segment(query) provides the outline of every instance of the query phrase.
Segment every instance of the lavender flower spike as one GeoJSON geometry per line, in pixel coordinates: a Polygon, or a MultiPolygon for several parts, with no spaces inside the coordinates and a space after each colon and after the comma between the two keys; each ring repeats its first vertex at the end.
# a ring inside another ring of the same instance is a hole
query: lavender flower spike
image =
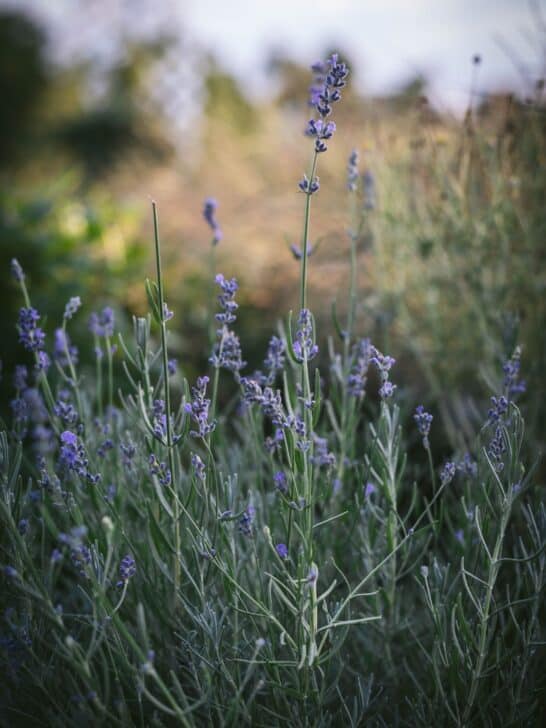
{"type": "Polygon", "coordinates": [[[433,417],[431,414],[426,412],[423,405],[419,405],[416,409],[414,416],[414,419],[417,425],[419,432],[422,437],[423,446],[427,449],[429,448],[429,442],[428,437],[433,417]]]}
{"type": "Polygon", "coordinates": [[[358,171],[359,156],[357,150],[353,150],[350,155],[347,167],[347,189],[352,192],[355,192],[357,189],[359,178],[359,169],[358,171]]]}
{"type": "Polygon", "coordinates": [[[390,370],[395,363],[395,359],[378,351],[375,347],[371,347],[372,356],[370,361],[375,364],[379,371],[382,383],[379,392],[381,399],[385,400],[389,398],[393,395],[396,388],[389,380],[389,374],[390,370]]]}
{"type": "Polygon", "coordinates": [[[185,411],[190,415],[192,420],[197,426],[197,430],[190,431],[190,436],[205,438],[215,429],[216,421],[209,422],[208,419],[209,414],[210,400],[206,398],[206,391],[209,380],[207,376],[197,378],[196,386],[192,388],[192,393],[193,399],[191,403],[186,403],[184,407],[185,411]]]}
{"type": "Polygon", "coordinates": [[[20,264],[16,258],[11,259],[11,271],[14,278],[17,282],[21,282],[25,280],[25,275],[23,270],[20,264]]]}
{"type": "Polygon", "coordinates": [[[130,580],[136,573],[136,563],[134,558],[128,553],[127,555],[123,557],[120,563],[119,571],[121,579],[117,584],[118,587],[122,586],[130,580]]]}
{"type": "Polygon", "coordinates": [[[298,320],[298,328],[296,334],[296,340],[293,345],[294,352],[297,358],[301,363],[305,358],[308,361],[314,358],[318,353],[318,347],[314,342],[314,328],[312,315],[310,311],[304,308],[300,312],[298,320]]]}
{"type": "Polygon", "coordinates": [[[239,306],[235,300],[235,295],[238,289],[238,284],[235,278],[227,279],[221,274],[216,274],[215,281],[220,287],[222,292],[218,297],[219,304],[224,313],[219,313],[215,315],[216,320],[223,324],[228,325],[234,323],[236,319],[235,312],[239,306]]]}
{"type": "Polygon", "coordinates": [[[71,297],[65,307],[63,318],[66,320],[70,320],[81,306],[81,300],[79,296],[71,297]]]}
{"type": "MultiPolygon", "coordinates": [[[[314,145],[316,153],[321,153],[327,150],[326,140],[330,139],[336,130],[336,124],[332,121],[326,121],[332,110],[332,104],[339,101],[341,97],[340,89],[346,85],[346,81],[349,71],[346,64],[339,62],[338,55],[334,54],[324,63],[313,64],[312,69],[316,73],[315,82],[311,89],[311,104],[316,110],[321,118],[309,120],[305,133],[315,139],[314,145]]],[[[306,193],[311,194],[310,190],[306,193]]]]}
{"type": "Polygon", "coordinates": [[[92,313],[89,319],[89,328],[92,333],[98,337],[112,337],[114,334],[114,311],[109,307],[105,307],[100,314],[100,315],[95,312],[92,313]]]}
{"type": "Polygon", "coordinates": [[[219,225],[215,217],[215,213],[218,206],[217,201],[213,198],[207,198],[205,201],[203,211],[203,217],[213,232],[213,237],[212,244],[217,245],[223,237],[223,234],[219,225]]]}
{"type": "Polygon", "coordinates": [[[19,340],[28,351],[38,351],[44,348],[45,335],[41,328],[37,326],[40,316],[38,312],[33,308],[26,308],[22,307],[19,313],[19,340]]]}

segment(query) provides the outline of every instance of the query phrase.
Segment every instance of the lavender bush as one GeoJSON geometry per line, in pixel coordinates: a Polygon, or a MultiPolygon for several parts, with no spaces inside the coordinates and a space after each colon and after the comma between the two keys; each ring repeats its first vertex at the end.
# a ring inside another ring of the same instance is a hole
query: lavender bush
{"type": "Polygon", "coordinates": [[[180,322],[169,308],[163,282],[157,207],[152,203],[157,279],[145,281],[151,315],[134,319],[134,342],[117,335],[113,309],[91,313],[88,322],[97,361],[94,376],[81,370],[69,330],[73,317],[85,315],[86,302],[71,298],[60,326],[51,333],[43,315],[33,308],[23,269],[15,260],[12,271],[24,297],[16,332],[32,363],[11,372],[11,417],[0,434],[1,602],[0,644],[2,725],[302,725],[535,725],[544,699],[544,606],[546,513],[524,450],[524,421],[516,400],[524,393],[518,348],[500,370],[478,440],[469,451],[455,452],[438,468],[430,444],[435,421],[421,404],[412,414],[396,381],[394,359],[357,334],[357,241],[369,204],[369,179],[359,173],[357,152],[349,159],[347,189],[351,199],[349,291],[346,322],[333,317],[335,332],[322,352],[307,292],[311,198],[319,193],[317,166],[336,130],[330,115],[346,83],[349,69],[335,56],[315,65],[307,134],[312,140],[311,168],[298,184],[304,200],[299,311],[288,315],[266,351],[261,371],[248,372],[237,330],[237,282],[216,272],[214,250],[222,239],[213,198],[205,202],[204,217],[211,230],[211,278],[217,290],[209,306],[209,370],[179,390],[172,384],[177,365],[169,357],[169,329],[180,322]],[[416,441],[427,453],[428,471],[412,468],[407,453],[416,441]],[[237,395],[221,407],[220,391],[231,380],[237,395]],[[126,388],[115,388],[115,368],[124,370],[126,388]]]}

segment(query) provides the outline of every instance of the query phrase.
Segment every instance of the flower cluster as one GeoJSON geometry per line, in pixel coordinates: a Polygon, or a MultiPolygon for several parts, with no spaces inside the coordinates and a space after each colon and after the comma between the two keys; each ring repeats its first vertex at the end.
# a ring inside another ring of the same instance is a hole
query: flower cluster
{"type": "Polygon", "coordinates": [[[381,379],[381,385],[379,393],[382,400],[386,400],[392,396],[396,388],[389,380],[389,374],[390,370],[395,363],[395,359],[378,351],[373,345],[371,349],[372,356],[370,361],[375,364],[379,371],[381,379]]]}
{"type": "MultiPolygon", "coordinates": [[[[340,89],[346,85],[346,79],[349,72],[346,65],[338,60],[338,55],[334,54],[324,62],[316,62],[311,68],[315,75],[313,84],[310,89],[310,105],[318,112],[319,118],[309,120],[304,134],[314,139],[315,154],[327,151],[326,141],[332,137],[336,130],[336,124],[332,121],[327,121],[327,117],[331,114],[332,104],[340,100],[341,96],[340,89]]],[[[299,183],[300,190],[309,196],[317,192],[320,187],[319,178],[313,175],[310,180],[305,174],[299,183]]]]}
{"type": "Polygon", "coordinates": [[[427,449],[429,448],[429,441],[428,437],[433,417],[430,413],[426,412],[423,405],[419,405],[415,410],[414,419],[417,425],[418,430],[422,437],[423,446],[427,449]]]}
{"type": "Polygon", "coordinates": [[[519,381],[521,349],[517,347],[512,356],[503,366],[504,378],[504,388],[506,397],[510,399],[517,395],[526,392],[526,382],[523,380],[519,381]]]}
{"type": "Polygon", "coordinates": [[[235,300],[235,295],[238,289],[238,285],[235,278],[228,280],[222,274],[218,274],[215,280],[223,292],[217,297],[222,311],[216,314],[215,318],[222,326],[217,332],[219,337],[209,361],[214,368],[224,368],[237,374],[247,364],[242,359],[242,352],[239,337],[227,327],[236,321],[235,311],[239,308],[235,300]]]}
{"type": "Polygon", "coordinates": [[[494,423],[502,420],[508,409],[508,401],[505,396],[501,395],[500,397],[493,396],[491,399],[492,406],[488,412],[488,419],[490,423],[494,423]]]}
{"type": "Polygon", "coordinates": [[[205,464],[198,454],[192,452],[191,458],[191,462],[194,473],[197,479],[200,480],[204,483],[206,480],[206,468],[205,464]]]}
{"type": "Polygon", "coordinates": [[[41,315],[33,307],[22,307],[19,313],[19,339],[22,344],[28,351],[35,352],[43,349],[45,341],[45,334],[41,328],[37,325],[41,315]]]}
{"type": "Polygon", "coordinates": [[[264,443],[267,452],[271,454],[279,450],[281,446],[284,439],[283,431],[280,427],[276,427],[274,432],[272,436],[267,436],[264,443]]]}
{"type": "Polygon", "coordinates": [[[357,150],[353,149],[349,157],[347,168],[347,189],[352,192],[355,192],[357,190],[359,178],[359,171],[358,167],[359,161],[359,156],[357,150]]]}
{"type": "Polygon", "coordinates": [[[215,213],[218,206],[217,201],[213,198],[206,198],[203,209],[203,216],[213,233],[213,239],[212,241],[213,245],[217,245],[223,237],[223,234],[215,217],[215,213]]]}
{"type": "Polygon", "coordinates": [[[456,467],[455,462],[447,461],[444,465],[440,473],[440,480],[442,485],[446,485],[453,480],[456,474],[456,467]]]}
{"type": "Polygon", "coordinates": [[[153,415],[153,421],[152,423],[155,436],[160,440],[166,437],[166,426],[165,401],[156,399],[153,403],[152,413],[153,415]]]}
{"type": "Polygon", "coordinates": [[[70,395],[68,391],[63,389],[59,391],[58,398],[53,409],[55,415],[62,421],[65,426],[73,426],[79,419],[78,414],[74,406],[69,400],[70,395]]]}
{"type": "Polygon", "coordinates": [[[264,363],[264,367],[267,372],[267,380],[269,384],[273,383],[276,377],[277,373],[283,370],[285,363],[285,345],[283,340],[278,337],[274,336],[270,339],[264,363]]]}
{"type": "Polygon", "coordinates": [[[14,372],[13,382],[14,386],[17,390],[22,391],[27,388],[28,370],[25,365],[17,365],[15,368],[15,374],[14,372]]]}
{"type": "Polygon", "coordinates": [[[160,484],[164,486],[170,485],[172,481],[172,477],[171,472],[165,462],[160,462],[156,455],[151,453],[148,461],[150,474],[156,476],[160,484]]]}
{"type": "Polygon", "coordinates": [[[215,346],[213,353],[209,359],[210,362],[214,368],[223,368],[233,372],[237,373],[246,366],[246,362],[242,358],[242,352],[239,337],[232,331],[226,329],[223,333],[221,339],[215,346]]]}
{"type": "Polygon", "coordinates": [[[354,346],[352,356],[353,364],[347,380],[347,387],[349,395],[355,397],[359,398],[364,395],[369,365],[371,358],[371,351],[372,349],[369,338],[359,340],[354,346]]]}
{"type": "Polygon", "coordinates": [[[98,447],[96,452],[99,458],[104,459],[109,451],[113,450],[115,446],[113,439],[109,438],[104,439],[98,447]]]}
{"type": "Polygon", "coordinates": [[[318,347],[314,342],[314,324],[311,312],[307,309],[301,309],[298,320],[298,328],[296,332],[296,340],[293,345],[294,352],[298,361],[302,362],[305,360],[309,361],[315,357],[318,353],[318,347]]]}
{"type": "MultiPolygon", "coordinates": [[[[87,528],[82,525],[73,527],[69,533],[59,533],[58,538],[59,543],[69,547],[71,560],[80,575],[87,578],[86,568],[91,562],[92,557],[90,549],[84,544],[84,540],[87,534],[87,528]]],[[[54,549],[50,556],[51,563],[57,563],[62,560],[63,556],[59,549],[54,549]]]]}
{"type": "Polygon", "coordinates": [[[504,379],[503,386],[504,394],[491,397],[491,406],[488,412],[488,425],[493,428],[493,434],[487,448],[487,452],[495,469],[498,473],[504,469],[504,456],[507,449],[505,428],[510,422],[510,402],[512,398],[526,390],[526,385],[524,381],[519,381],[520,359],[521,352],[518,346],[510,359],[503,365],[504,379]]]}
{"type": "Polygon", "coordinates": [[[273,479],[276,488],[280,493],[284,494],[288,494],[288,483],[286,475],[283,471],[278,471],[273,475],[273,479]]]}
{"type": "Polygon", "coordinates": [[[206,398],[206,390],[210,377],[204,376],[198,378],[196,382],[196,386],[192,388],[192,394],[193,398],[191,403],[186,403],[184,406],[185,411],[190,415],[193,422],[197,425],[197,429],[189,431],[191,436],[205,438],[214,430],[216,425],[215,420],[209,423],[208,419],[210,403],[210,400],[206,398]]]}
{"type": "Polygon", "coordinates": [[[68,303],[66,304],[64,314],[63,316],[64,320],[68,320],[72,318],[81,306],[81,300],[79,296],[77,296],[69,299],[68,303]]]}
{"type": "Polygon", "coordinates": [[[93,312],[89,319],[89,329],[96,337],[112,337],[114,333],[114,310],[110,307],[105,307],[100,314],[93,312]]]}
{"type": "Polygon", "coordinates": [[[287,424],[295,434],[298,439],[296,441],[296,447],[302,452],[307,452],[310,447],[310,442],[307,438],[307,429],[304,421],[299,417],[290,415],[287,420],[287,424]]]}
{"type": "Polygon", "coordinates": [[[323,438],[313,433],[314,449],[314,453],[311,458],[311,462],[319,467],[334,467],[336,463],[336,455],[328,450],[328,442],[326,438],[323,438]]]}
{"type": "Polygon", "coordinates": [[[165,322],[171,320],[174,316],[174,312],[168,308],[167,302],[163,302],[163,322],[165,322]]]}
{"type": "Polygon", "coordinates": [[[47,372],[51,364],[51,360],[46,352],[42,350],[43,351],[38,351],[37,356],[35,367],[36,371],[41,372],[47,372]]]}
{"type": "Polygon", "coordinates": [[[216,320],[222,324],[228,326],[236,321],[236,317],[235,312],[238,308],[238,304],[235,300],[235,295],[238,289],[238,284],[236,278],[226,279],[221,273],[215,276],[215,282],[220,286],[222,293],[218,296],[218,300],[223,312],[215,314],[216,320]]]}
{"type": "Polygon", "coordinates": [[[301,191],[307,194],[311,195],[315,193],[320,189],[320,185],[319,178],[316,176],[311,180],[308,179],[306,173],[298,184],[301,191]]]}
{"type": "Polygon", "coordinates": [[[262,408],[264,413],[272,422],[276,426],[283,428],[288,425],[288,420],[282,402],[280,391],[275,391],[270,387],[262,388],[256,380],[250,377],[242,377],[241,382],[243,389],[243,397],[245,404],[250,405],[257,402],[262,408]]]}
{"type": "Polygon", "coordinates": [[[244,511],[239,520],[238,529],[241,534],[245,536],[250,536],[252,533],[252,525],[254,520],[255,514],[255,508],[249,504],[244,511]]]}
{"type": "Polygon", "coordinates": [[[39,452],[51,452],[55,446],[53,432],[48,423],[48,413],[41,394],[37,388],[27,386],[28,372],[26,366],[18,366],[15,371],[14,382],[18,395],[9,403],[13,413],[13,435],[19,440],[24,439],[28,433],[29,425],[33,425],[31,432],[35,449],[39,452]]]}
{"type": "Polygon", "coordinates": [[[67,429],[60,435],[61,445],[59,459],[59,464],[61,468],[69,471],[76,472],[79,476],[83,478],[87,477],[88,471],[88,460],[86,456],[85,449],[77,435],[67,429]]]}
{"type": "Polygon", "coordinates": [[[116,586],[122,586],[130,580],[136,573],[136,564],[135,560],[132,555],[128,554],[122,558],[119,568],[120,581],[118,581],[116,586]]]}
{"type": "Polygon", "coordinates": [[[326,151],[327,147],[325,140],[331,139],[337,127],[333,121],[325,121],[332,111],[332,104],[340,100],[341,96],[340,89],[346,85],[346,79],[349,72],[346,64],[339,61],[337,54],[333,54],[325,63],[313,64],[312,69],[317,75],[318,85],[314,87],[314,92],[312,96],[312,104],[320,116],[318,120],[311,119],[308,123],[306,134],[315,138],[315,152],[320,153],[326,151]]]}
{"type": "Polygon", "coordinates": [[[91,564],[92,557],[90,549],[86,545],[82,544],[71,550],[70,554],[72,563],[77,570],[80,576],[87,578],[90,578],[85,568],[91,564]]]}
{"type": "Polygon", "coordinates": [[[464,455],[461,461],[457,465],[457,469],[462,473],[467,476],[472,478],[477,476],[478,471],[478,467],[476,462],[467,451],[464,455]]]}
{"type": "Polygon", "coordinates": [[[119,446],[121,454],[121,458],[123,466],[128,470],[132,470],[134,466],[134,458],[136,454],[136,445],[129,436],[127,440],[123,442],[121,442],[119,446]]]}
{"type": "Polygon", "coordinates": [[[487,451],[488,454],[496,471],[499,472],[504,469],[504,459],[503,457],[506,451],[506,445],[504,431],[502,423],[500,422],[496,424],[493,436],[488,446],[487,451]]]}
{"type": "MultiPolygon", "coordinates": [[[[284,369],[286,347],[284,341],[275,335],[270,339],[263,365],[264,372],[259,370],[254,372],[251,378],[244,380],[248,383],[252,382],[260,387],[272,386],[275,382],[278,373],[284,369]]],[[[247,386],[253,387],[252,383],[247,386]]]]}

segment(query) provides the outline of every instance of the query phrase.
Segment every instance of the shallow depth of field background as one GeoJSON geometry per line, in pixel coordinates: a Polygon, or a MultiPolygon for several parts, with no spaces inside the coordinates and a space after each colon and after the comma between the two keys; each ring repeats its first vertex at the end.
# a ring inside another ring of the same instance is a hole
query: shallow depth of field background
{"type": "MultiPolygon", "coordinates": [[[[206,363],[206,310],[210,236],[201,214],[204,197],[215,196],[224,237],[218,249],[218,269],[239,279],[241,307],[238,328],[250,369],[258,361],[279,318],[297,306],[299,268],[288,246],[300,242],[303,201],[296,186],[309,161],[311,146],[303,136],[310,62],[336,49],[353,69],[348,89],[336,115],[338,131],[320,165],[321,192],[313,199],[311,242],[316,249],[310,261],[310,304],[323,331],[329,330],[332,302],[342,313],[346,304],[349,220],[344,176],[348,155],[355,147],[374,188],[360,242],[358,334],[367,335],[398,359],[396,379],[409,408],[421,400],[441,419],[444,448],[462,447],[480,425],[473,402],[488,394],[487,378],[518,341],[523,347],[522,372],[529,385],[525,400],[530,441],[540,446],[545,423],[546,235],[546,109],[543,90],[546,58],[546,7],[540,2],[433,3],[388,2],[366,15],[366,3],[314,4],[280,4],[269,37],[239,2],[232,7],[238,19],[227,17],[224,3],[151,2],[0,2],[0,273],[3,307],[0,329],[5,370],[22,359],[15,332],[18,292],[9,278],[9,260],[16,255],[28,275],[35,305],[57,321],[70,295],[80,295],[88,312],[113,302],[122,328],[147,309],[142,279],[153,269],[149,197],[158,201],[166,267],[167,298],[176,315],[172,347],[190,381],[206,363]]],[[[2,382],[2,408],[10,397],[11,383],[2,382]]],[[[275,11],[263,5],[264,21],[275,11]]],[[[86,316],[80,317],[82,342],[86,316]]]]}

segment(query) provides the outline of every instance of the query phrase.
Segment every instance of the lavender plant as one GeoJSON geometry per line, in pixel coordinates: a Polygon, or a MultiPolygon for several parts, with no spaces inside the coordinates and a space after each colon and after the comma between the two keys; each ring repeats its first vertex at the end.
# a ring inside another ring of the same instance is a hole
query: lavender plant
{"type": "MultiPolygon", "coordinates": [[[[166,304],[156,204],[152,205],[156,280],[145,282],[152,315],[134,319],[133,342],[116,333],[113,309],[91,314],[89,325],[96,351],[96,373],[85,371],[69,334],[72,321],[88,303],[72,297],[50,345],[43,315],[32,307],[23,271],[16,260],[11,268],[24,297],[17,332],[33,366],[18,366],[8,384],[12,392],[11,417],[0,433],[1,604],[0,661],[5,678],[0,685],[0,725],[281,725],[454,725],[533,724],[545,695],[543,661],[546,514],[523,448],[524,426],[517,399],[524,394],[519,348],[506,363],[473,452],[452,453],[441,469],[431,447],[432,416],[420,405],[411,417],[403,384],[394,384],[395,360],[358,334],[357,238],[369,204],[353,152],[349,161],[347,186],[351,201],[350,284],[346,325],[329,339],[327,363],[306,294],[311,196],[318,192],[317,160],[336,130],[329,116],[349,73],[336,55],[312,67],[318,79],[310,99],[318,117],[307,123],[314,150],[310,174],[299,183],[305,197],[298,316],[271,339],[260,370],[249,373],[237,332],[237,281],[212,271],[220,293],[210,304],[215,310],[207,370],[191,384],[184,377],[181,391],[172,387],[169,332],[173,315],[166,304]],[[429,467],[412,466],[410,444],[417,439],[424,446],[429,467]],[[235,382],[236,398],[223,406],[219,394],[227,377],[235,382]],[[125,386],[115,390],[117,367],[125,374],[125,386]]],[[[211,199],[203,213],[214,234],[212,249],[221,238],[211,199]]]]}

